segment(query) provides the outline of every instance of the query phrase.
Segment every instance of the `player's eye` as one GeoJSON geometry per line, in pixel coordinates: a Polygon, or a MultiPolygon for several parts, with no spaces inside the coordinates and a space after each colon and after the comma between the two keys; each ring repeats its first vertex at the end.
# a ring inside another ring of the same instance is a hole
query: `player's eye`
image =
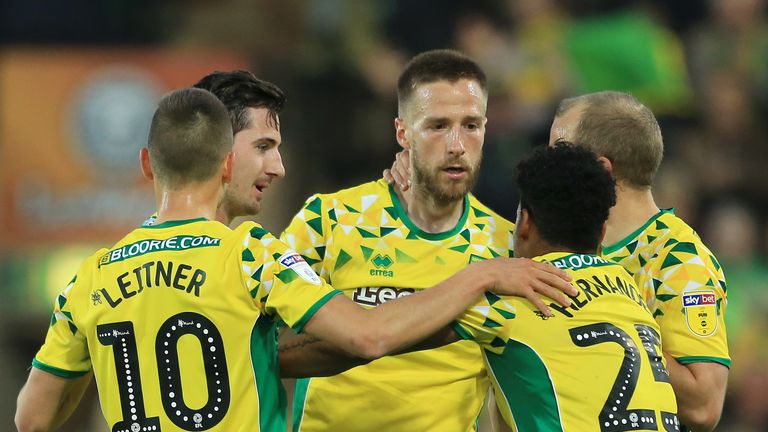
{"type": "Polygon", "coordinates": [[[258,150],[262,152],[266,152],[267,151],[274,146],[272,145],[274,144],[267,142],[258,142],[254,144],[254,147],[258,150]]]}

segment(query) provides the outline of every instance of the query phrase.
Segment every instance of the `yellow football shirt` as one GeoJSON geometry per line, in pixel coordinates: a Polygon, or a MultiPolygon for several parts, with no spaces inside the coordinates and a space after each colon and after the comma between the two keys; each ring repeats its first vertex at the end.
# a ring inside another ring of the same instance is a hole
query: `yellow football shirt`
{"type": "Polygon", "coordinates": [[[641,297],[631,277],[623,267],[594,255],[551,253],[535,259],[548,261],[572,274],[574,285],[580,290],[569,309],[551,304],[555,316],[547,319],[527,300],[486,294],[477,304],[468,310],[453,327],[466,339],[474,340],[482,346],[496,394],[497,404],[505,421],[515,430],[526,432],[559,431],[580,431],[677,430],[676,402],[662,355],[659,327],[641,297]]]}
{"type": "Polygon", "coordinates": [[[622,265],[632,273],[643,296],[660,326],[664,341],[665,351],[684,364],[696,362],[718,362],[730,368],[730,361],[725,324],[725,311],[727,303],[727,288],[722,268],[713,254],[703,243],[696,232],[670,210],[662,210],[636,231],[620,242],[602,249],[603,256],[622,265]]]}
{"type": "Polygon", "coordinates": [[[261,431],[285,432],[286,403],[277,368],[276,316],[298,331],[327,300],[339,293],[322,281],[297,254],[254,222],[245,223],[233,231],[218,222],[197,219],[167,222],[135,230],[109,249],[102,249],[84,261],[75,278],[57,298],[46,341],[32,362],[35,367],[59,376],[72,377],[94,370],[103,414],[112,431],[261,431]]]}
{"type": "MultiPolygon", "coordinates": [[[[307,260],[320,275],[359,304],[369,307],[436,285],[473,261],[511,254],[513,224],[494,213],[471,196],[465,198],[463,214],[453,230],[436,234],[424,233],[409,220],[393,190],[382,179],[330,194],[311,196],[280,238],[307,260]]],[[[487,390],[488,379],[479,347],[474,343],[463,341],[437,349],[384,358],[333,377],[297,380],[293,409],[295,431],[473,431],[487,390]]]]}

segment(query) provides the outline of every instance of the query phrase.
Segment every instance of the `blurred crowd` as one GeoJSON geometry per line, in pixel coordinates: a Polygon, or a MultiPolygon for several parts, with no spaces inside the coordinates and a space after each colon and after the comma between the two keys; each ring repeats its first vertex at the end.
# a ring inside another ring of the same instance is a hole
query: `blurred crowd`
{"type": "Polygon", "coordinates": [[[161,2],[112,0],[95,3],[83,0],[69,2],[6,0],[0,8],[0,37],[6,43],[27,44],[163,46],[233,50],[245,54],[256,76],[278,83],[288,94],[288,104],[282,118],[287,175],[281,197],[269,197],[268,205],[280,206],[279,217],[266,227],[279,232],[306,197],[315,192],[327,192],[379,177],[398,149],[394,136],[396,78],[409,57],[428,48],[454,47],[477,59],[489,76],[490,90],[485,156],[476,196],[512,220],[518,201],[510,187],[514,165],[530,147],[545,144],[555,107],[562,98],[587,92],[610,89],[630,92],[653,109],[661,123],[666,147],[664,160],[654,188],[659,207],[672,207],[699,232],[724,266],[729,289],[727,320],[733,363],[721,431],[768,431],[768,243],[767,131],[763,120],[768,112],[768,31],[765,0],[653,1],[589,0],[391,0],[206,0],[161,2]]]}

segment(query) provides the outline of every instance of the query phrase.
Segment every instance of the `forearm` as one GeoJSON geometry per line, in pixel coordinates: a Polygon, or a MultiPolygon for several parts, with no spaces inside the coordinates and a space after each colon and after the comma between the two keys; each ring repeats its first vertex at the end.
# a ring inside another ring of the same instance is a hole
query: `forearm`
{"type": "Polygon", "coordinates": [[[433,287],[399,299],[385,303],[373,309],[367,311],[371,318],[368,322],[364,334],[370,342],[376,344],[378,356],[399,352],[436,333],[471,306],[485,290],[491,288],[493,278],[483,271],[479,265],[473,268],[468,267],[437,285],[433,287]]]}
{"type": "Polygon", "coordinates": [[[67,420],[79,403],[92,378],[92,372],[80,378],[70,379],[60,378],[34,368],[32,368],[27,382],[20,392],[17,401],[17,409],[15,417],[16,426],[20,432],[31,431],[45,431],[54,430],[60,426],[67,420]]]}
{"type": "MultiPolygon", "coordinates": [[[[281,378],[299,378],[332,376],[346,371],[355,367],[369,363],[371,360],[356,356],[335,345],[305,334],[298,335],[289,330],[281,333],[279,343],[279,361],[281,378]]],[[[431,336],[392,355],[440,347],[459,340],[459,335],[449,327],[444,327],[431,336]]]]}
{"type": "Polygon", "coordinates": [[[332,376],[357,366],[370,362],[371,361],[351,354],[339,347],[306,334],[297,335],[291,331],[280,336],[278,353],[281,378],[299,378],[332,376]]]}
{"type": "Polygon", "coordinates": [[[720,419],[725,395],[725,389],[727,381],[727,367],[716,363],[694,363],[687,365],[681,364],[671,356],[665,354],[670,377],[670,381],[676,396],[678,407],[678,417],[680,421],[693,431],[698,432],[702,431],[706,432],[714,429],[720,419]]]}
{"type": "Polygon", "coordinates": [[[545,263],[539,263],[529,260],[496,257],[492,259],[471,264],[436,286],[389,302],[370,310],[364,310],[345,297],[337,296],[331,299],[313,315],[304,328],[307,333],[337,345],[356,356],[372,359],[401,350],[432,334],[455,318],[471,305],[486,290],[499,294],[525,297],[544,313],[551,316],[551,312],[544,303],[540,295],[548,297],[567,307],[571,302],[562,291],[575,295],[575,288],[567,281],[571,279],[565,272],[545,263]]]}

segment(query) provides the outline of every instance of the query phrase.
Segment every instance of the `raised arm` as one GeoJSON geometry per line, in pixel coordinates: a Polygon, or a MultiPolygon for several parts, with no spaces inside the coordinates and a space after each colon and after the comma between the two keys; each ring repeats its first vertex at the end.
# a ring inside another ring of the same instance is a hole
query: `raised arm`
{"type": "Polygon", "coordinates": [[[574,293],[575,289],[568,283],[569,277],[566,273],[547,264],[534,262],[530,260],[497,257],[493,259],[474,263],[432,288],[388,302],[373,309],[365,310],[346,297],[336,296],[319,309],[304,327],[306,333],[332,343],[353,355],[367,359],[374,359],[393,352],[398,352],[436,332],[468,308],[484,291],[491,291],[498,294],[525,297],[545,313],[552,315],[537,293],[542,294],[567,306],[571,302],[562,292],[574,293]]]}
{"type": "Polygon", "coordinates": [[[17,408],[15,416],[15,424],[19,432],[34,431],[32,432],[54,430],[66,421],[77,406],[86,390],[92,378],[92,372],[78,378],[63,378],[38,369],[33,367],[26,383],[20,392],[17,401],[17,408]]]}

